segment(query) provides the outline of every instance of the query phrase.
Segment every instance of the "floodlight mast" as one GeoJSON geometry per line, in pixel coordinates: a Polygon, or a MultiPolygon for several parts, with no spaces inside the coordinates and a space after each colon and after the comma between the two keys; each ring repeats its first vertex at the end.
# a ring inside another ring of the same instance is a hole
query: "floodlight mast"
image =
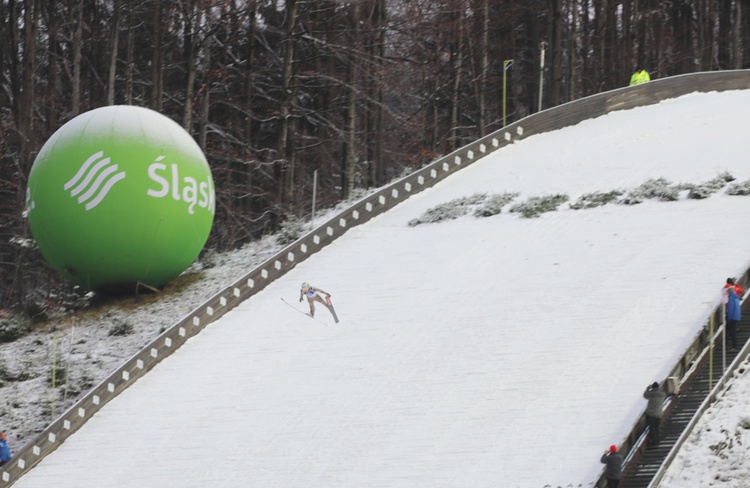
{"type": "Polygon", "coordinates": [[[538,111],[540,112],[542,111],[543,89],[544,77],[545,55],[547,44],[546,40],[540,43],[540,77],[539,88],[538,111]]]}
{"type": "Polygon", "coordinates": [[[507,79],[506,75],[507,71],[512,65],[514,60],[510,59],[503,62],[503,127],[507,126],[506,125],[506,97],[507,79]]]}

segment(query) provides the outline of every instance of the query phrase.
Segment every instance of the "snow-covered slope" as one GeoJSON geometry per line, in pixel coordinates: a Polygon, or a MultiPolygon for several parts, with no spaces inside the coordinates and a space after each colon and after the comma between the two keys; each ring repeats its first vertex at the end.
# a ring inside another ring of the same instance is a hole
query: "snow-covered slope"
{"type": "Polygon", "coordinates": [[[506,213],[489,218],[465,217],[449,222],[411,227],[406,224],[433,206],[479,192],[521,192],[517,201],[558,192],[574,199],[585,193],[634,188],[649,179],[663,177],[675,182],[701,183],[727,171],[742,181],[750,178],[743,127],[750,104],[750,91],[692,95],[635,110],[615,113],[562,130],[531,137],[500,150],[370,222],[356,228],[208,328],[101,411],[59,449],[18,482],[16,487],[237,487],[502,487],[586,486],[599,475],[601,451],[622,439],[644,408],[642,388],[665,375],[704,322],[725,279],[750,267],[750,228],[741,224],[750,211],[750,197],[729,196],[722,191],[705,200],[651,201],[636,206],[614,205],[576,211],[566,207],[532,220],[506,213]],[[332,292],[341,323],[334,327],[323,309],[317,315],[327,326],[289,309],[279,298],[295,303],[302,280],[332,292]]]}

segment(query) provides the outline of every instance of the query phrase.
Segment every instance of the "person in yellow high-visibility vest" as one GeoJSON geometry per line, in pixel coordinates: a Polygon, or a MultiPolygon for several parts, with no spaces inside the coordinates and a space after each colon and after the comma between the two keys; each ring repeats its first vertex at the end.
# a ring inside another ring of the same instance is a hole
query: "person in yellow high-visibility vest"
{"type": "Polygon", "coordinates": [[[638,65],[636,69],[635,73],[631,76],[630,85],[631,86],[643,83],[650,81],[650,76],[648,72],[644,70],[642,66],[638,65]]]}

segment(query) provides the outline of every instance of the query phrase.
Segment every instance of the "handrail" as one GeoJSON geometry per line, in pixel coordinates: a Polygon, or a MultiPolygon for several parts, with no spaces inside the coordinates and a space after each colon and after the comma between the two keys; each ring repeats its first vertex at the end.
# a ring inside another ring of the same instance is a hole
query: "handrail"
{"type": "MultiPolygon", "coordinates": [[[[698,365],[704,363],[707,359],[712,343],[709,333],[709,325],[712,315],[715,323],[722,323],[724,305],[720,304],[714,308],[701,329],[696,335],[691,343],[672,369],[667,377],[679,378],[679,385],[681,390],[691,383],[698,371],[698,365]]],[[[728,378],[732,375],[742,361],[750,355],[750,342],[748,342],[732,362],[717,380],[716,386],[712,389],[683,432],[658,470],[648,488],[656,487],[687,437],[704,411],[715,401],[718,394],[728,378]]],[[[643,435],[646,429],[645,412],[635,422],[630,432],[619,446],[619,451],[627,453],[623,463],[623,472],[627,471],[636,460],[635,452],[643,439],[643,435]]],[[[746,289],[750,279],[750,268],[738,279],[738,283],[746,289]]],[[[606,488],[606,480],[603,469],[593,487],[598,488],[606,488]]],[[[723,325],[714,331],[714,340],[724,333],[723,325]]],[[[745,296],[742,303],[743,309],[750,305],[750,300],[745,296]]],[[[665,410],[665,419],[668,415],[668,406],[665,410]]]]}
{"type": "Polygon", "coordinates": [[[662,480],[667,470],[670,466],[682,446],[690,435],[703,414],[709,407],[715,403],[719,395],[724,389],[726,385],[740,365],[746,361],[750,351],[750,342],[747,342],[739,353],[728,367],[726,372],[709,393],[700,406],[670,451],[649,485],[649,488],[656,488],[662,480]]]}
{"type": "MultiPolygon", "coordinates": [[[[675,458],[680,449],[692,432],[696,424],[703,414],[717,399],[719,395],[724,389],[726,384],[743,362],[747,360],[750,355],[750,342],[746,342],[735,358],[709,393],[675,443],[649,485],[649,488],[654,488],[658,486],[667,470],[675,458]]],[[[743,288],[746,288],[750,274],[750,270],[747,270],[739,281],[743,288]]],[[[747,301],[743,299],[743,309],[746,305],[747,301]]],[[[706,347],[707,352],[710,346],[706,347]]]]}
{"type": "Polygon", "coordinates": [[[364,223],[417,193],[434,185],[454,173],[502,147],[532,135],[562,128],[615,111],[654,104],[663,100],[695,92],[721,91],[750,88],[750,70],[695,73],[657,80],[633,87],[623,88],[573,101],[526,117],[444,156],[416,171],[387,185],[344,210],[285,248],[232,284],[209,298],[125,362],[107,378],[85,394],[30,442],[20,449],[11,460],[0,468],[0,488],[9,487],[59,446],[105,405],[207,326],[321,249],[342,235],[350,228],[364,223]]]}

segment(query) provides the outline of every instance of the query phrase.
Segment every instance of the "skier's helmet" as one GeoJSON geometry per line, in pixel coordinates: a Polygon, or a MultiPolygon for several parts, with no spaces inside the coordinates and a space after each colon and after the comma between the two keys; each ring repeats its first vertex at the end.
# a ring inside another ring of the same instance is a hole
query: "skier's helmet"
{"type": "Polygon", "coordinates": [[[305,282],[303,282],[301,286],[301,289],[307,291],[310,287],[309,283],[305,282]]]}

